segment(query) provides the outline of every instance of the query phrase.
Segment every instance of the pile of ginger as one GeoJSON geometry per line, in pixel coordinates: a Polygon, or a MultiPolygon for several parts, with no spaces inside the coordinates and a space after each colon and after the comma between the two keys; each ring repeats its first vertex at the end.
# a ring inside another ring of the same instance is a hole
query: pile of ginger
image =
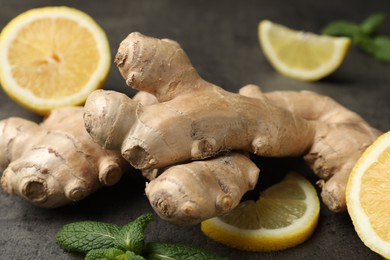
{"type": "Polygon", "coordinates": [[[237,206],[244,194],[256,186],[260,170],[250,159],[249,154],[265,157],[302,157],[319,178],[322,200],[331,211],[345,211],[345,189],[350,171],[361,154],[381,133],[372,127],[357,114],[347,109],[328,97],[309,92],[279,91],[264,93],[255,85],[244,86],[238,93],[231,93],[201,78],[178,43],[168,39],[158,39],[131,32],[121,43],[115,59],[116,64],[127,85],[140,91],[132,98],[114,91],[98,90],[90,94],[83,108],[60,109],[54,112],[40,125],[22,119],[10,118],[0,122],[0,167],[4,170],[1,180],[2,187],[7,192],[19,195],[41,207],[58,207],[81,199],[102,186],[115,184],[129,165],[140,170],[148,181],[145,191],[151,205],[161,218],[177,224],[195,224],[205,219],[224,214],[237,206]],[[75,113],[62,113],[71,110],[75,113]]]}

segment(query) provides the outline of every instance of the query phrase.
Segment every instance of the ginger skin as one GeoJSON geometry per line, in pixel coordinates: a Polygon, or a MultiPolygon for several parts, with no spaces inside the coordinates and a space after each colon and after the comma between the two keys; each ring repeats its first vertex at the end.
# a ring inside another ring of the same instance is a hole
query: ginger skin
{"type": "MultiPolygon", "coordinates": [[[[162,170],[160,169],[143,170],[142,173],[150,182],[146,185],[145,192],[154,210],[161,218],[173,223],[180,225],[187,225],[196,224],[206,219],[226,213],[236,207],[245,193],[254,188],[258,180],[259,170],[246,154],[234,152],[220,154],[218,157],[171,166],[162,170]]],[[[134,96],[133,100],[139,101],[144,106],[152,105],[158,103],[156,98],[151,94],[141,91],[134,96]]]]}
{"type": "Polygon", "coordinates": [[[0,168],[3,172],[1,179],[1,187],[8,193],[18,195],[40,207],[52,208],[62,206],[82,199],[102,186],[113,185],[118,182],[122,175],[122,171],[128,164],[123,159],[118,152],[104,150],[90,138],[84,127],[83,107],[73,107],[53,111],[40,125],[24,119],[14,117],[0,121],[0,168]]]}
{"type": "MultiPolygon", "coordinates": [[[[136,168],[143,170],[145,176],[153,180],[147,186],[147,195],[158,214],[169,221],[176,223],[184,223],[192,218],[192,224],[199,220],[221,214],[214,202],[213,210],[206,214],[210,194],[214,192],[215,186],[211,187],[201,179],[194,178],[189,184],[183,176],[187,170],[173,165],[194,160],[190,165],[195,165],[202,178],[215,178],[219,173],[220,166],[209,168],[203,177],[203,170],[212,160],[196,161],[215,156],[222,152],[239,150],[262,156],[282,157],[287,156],[303,156],[318,176],[324,180],[320,182],[324,189],[323,200],[331,210],[340,211],[345,209],[345,182],[350,168],[356,161],[359,154],[375,139],[379,132],[371,127],[360,117],[325,97],[300,93],[270,93],[262,94],[256,87],[250,86],[243,88],[239,94],[229,92],[202,79],[191,64],[188,58],[177,42],[170,40],[147,37],[137,33],[131,33],[120,45],[115,62],[126,82],[130,86],[141,91],[145,91],[155,96],[158,103],[151,102],[145,105],[122,94],[112,91],[98,90],[91,94],[86,102],[84,118],[86,128],[94,140],[105,148],[120,150],[124,158],[136,168]],[[192,192],[193,186],[198,186],[199,190],[210,190],[199,198],[196,192],[192,192]],[[343,112],[343,116],[335,122],[331,120],[333,112],[343,112]],[[175,173],[167,177],[158,170],[171,166],[168,170],[175,173]],[[185,207],[192,200],[197,201],[196,206],[185,207]],[[195,207],[198,214],[189,214],[195,207]],[[358,152],[351,152],[351,144],[358,152]],[[345,143],[346,136],[352,139],[345,143]]],[[[252,183],[242,169],[240,173],[243,183],[252,183]]],[[[251,185],[237,185],[241,191],[236,194],[243,194],[251,185]]],[[[251,161],[242,161],[241,167],[251,169],[251,161]]],[[[215,196],[211,196],[213,202],[217,201],[215,196]]],[[[218,189],[224,191],[222,183],[218,189]]]]}
{"type": "MultiPolygon", "coordinates": [[[[202,79],[198,74],[179,45],[171,40],[160,40],[133,33],[122,42],[116,58],[116,63],[127,83],[139,90],[148,92],[156,97],[158,103],[146,105],[123,94],[112,91],[98,90],[89,95],[84,108],[85,125],[92,138],[104,148],[121,151],[123,157],[137,169],[152,171],[192,160],[205,159],[226,151],[241,150],[264,156],[299,156],[309,149],[310,141],[314,134],[308,122],[279,107],[234,93],[230,93],[202,79]],[[282,123],[275,125],[274,121],[282,123]],[[259,114],[252,113],[259,110],[259,114]]],[[[243,194],[254,187],[253,183],[257,181],[257,174],[247,174],[255,167],[249,159],[236,156],[241,159],[220,159],[189,163],[184,167],[172,167],[164,174],[149,183],[146,192],[152,206],[162,218],[178,224],[193,224],[228,211],[238,204],[243,194]],[[195,183],[183,181],[183,176],[193,179],[195,183]],[[225,167],[223,162],[230,162],[225,167]],[[234,168],[238,171],[233,176],[234,168]],[[204,181],[210,179],[210,184],[204,181]],[[239,180],[242,184],[234,183],[239,180]]]]}
{"type": "Polygon", "coordinates": [[[105,148],[121,150],[123,157],[138,169],[160,168],[187,161],[207,158],[220,152],[237,149],[247,151],[262,156],[298,156],[306,152],[310,147],[314,132],[309,122],[298,117],[288,111],[270,103],[228,92],[202,79],[193,67],[184,52],[176,42],[169,40],[161,40],[144,36],[138,33],[131,33],[120,45],[115,61],[122,75],[128,84],[141,91],[145,91],[155,95],[159,103],[149,106],[145,106],[117,92],[100,90],[93,92],[87,99],[84,116],[86,128],[94,140],[105,148]],[[111,126],[107,129],[101,126],[111,126]]]}
{"type": "Polygon", "coordinates": [[[145,191],[151,205],[155,211],[161,218],[173,223],[180,225],[191,225],[199,223],[203,220],[223,214],[235,208],[239,203],[243,195],[248,191],[254,188],[258,179],[259,170],[253,162],[245,155],[238,153],[230,153],[218,157],[200,161],[195,161],[184,164],[175,165],[161,171],[163,173],[157,173],[156,178],[151,180],[146,186],[145,191]]]}
{"type": "Polygon", "coordinates": [[[329,97],[319,95],[309,91],[296,92],[290,91],[276,91],[263,94],[257,86],[249,85],[240,89],[240,94],[261,99],[265,97],[274,104],[287,109],[296,115],[315,123],[315,134],[312,146],[303,158],[320,179],[318,183],[321,188],[321,196],[324,203],[333,211],[338,212],[346,209],[345,191],[349,175],[356,162],[364,151],[381,133],[381,132],[373,128],[360,116],[342,106],[329,97]]]}

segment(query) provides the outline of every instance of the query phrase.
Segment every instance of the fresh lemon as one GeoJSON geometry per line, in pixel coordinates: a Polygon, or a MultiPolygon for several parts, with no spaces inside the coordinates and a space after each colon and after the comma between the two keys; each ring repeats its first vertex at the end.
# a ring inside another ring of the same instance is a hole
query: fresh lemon
{"type": "Polygon", "coordinates": [[[386,258],[390,260],[390,131],[381,136],[363,153],[350,174],[346,190],[346,197],[347,207],[357,233],[366,246],[386,258]]]}
{"type": "Polygon", "coordinates": [[[289,173],[282,181],[266,189],[260,196],[259,200],[255,201],[245,201],[241,203],[234,209],[230,212],[222,216],[206,220],[201,223],[201,230],[209,237],[214,240],[231,247],[243,250],[254,251],[272,251],[286,249],[297,245],[308,239],[314,231],[318,221],[320,208],[318,196],[316,191],[312,184],[303,177],[295,173],[289,173]]]}
{"type": "Polygon", "coordinates": [[[32,9],[19,15],[9,22],[3,29],[0,36],[0,82],[5,92],[14,100],[29,109],[41,114],[45,114],[56,108],[82,104],[92,91],[102,86],[109,72],[111,55],[108,40],[104,31],[91,17],[83,12],[73,8],[60,6],[62,7],[47,7],[32,9]]]}
{"type": "Polygon", "coordinates": [[[296,79],[306,81],[313,81],[318,80],[328,75],[337,69],[341,64],[345,57],[351,43],[350,39],[346,37],[334,37],[322,35],[318,35],[307,32],[292,30],[284,26],[265,20],[259,23],[258,30],[258,35],[261,47],[266,57],[274,68],[280,73],[286,76],[296,79]]]}

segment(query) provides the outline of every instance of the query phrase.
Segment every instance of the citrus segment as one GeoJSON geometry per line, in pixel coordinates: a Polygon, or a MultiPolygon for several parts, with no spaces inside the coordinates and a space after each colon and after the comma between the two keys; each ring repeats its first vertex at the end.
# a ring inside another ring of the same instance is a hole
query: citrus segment
{"type": "Polygon", "coordinates": [[[372,250],[389,259],[390,255],[390,184],[390,132],[379,137],[362,155],[351,172],[346,191],[346,197],[347,207],[357,233],[363,242],[372,250]]]}
{"type": "Polygon", "coordinates": [[[319,215],[319,200],[315,188],[303,177],[295,173],[290,173],[280,182],[270,187],[261,194],[259,200],[255,201],[250,200],[242,202],[234,209],[225,215],[206,220],[201,223],[201,229],[207,236],[216,241],[229,246],[243,250],[254,251],[272,251],[286,249],[297,245],[308,239],[313,232],[317,224],[319,215]]]}
{"type": "Polygon", "coordinates": [[[259,22],[258,31],[259,42],[266,57],[274,68],[283,75],[300,80],[309,81],[318,80],[328,75],[337,69],[341,64],[350,46],[351,40],[345,37],[334,37],[293,30],[281,25],[273,23],[267,20],[259,22]]]}
{"type": "Polygon", "coordinates": [[[76,9],[65,7],[44,7],[30,10],[17,16],[5,26],[0,36],[0,81],[5,92],[13,99],[27,108],[44,115],[51,110],[60,107],[82,104],[92,91],[102,86],[110,68],[110,53],[108,40],[102,28],[88,15],[76,9]]]}

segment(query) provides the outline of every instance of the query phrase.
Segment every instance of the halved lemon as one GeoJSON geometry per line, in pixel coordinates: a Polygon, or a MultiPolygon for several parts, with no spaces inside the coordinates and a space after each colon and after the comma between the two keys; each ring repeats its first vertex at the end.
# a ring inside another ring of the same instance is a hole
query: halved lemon
{"type": "Polygon", "coordinates": [[[243,250],[254,251],[273,251],[280,250],[296,246],[309,238],[317,225],[320,209],[318,196],[316,191],[312,184],[302,176],[296,173],[289,173],[282,181],[266,189],[260,196],[259,200],[255,201],[251,200],[242,202],[234,209],[230,212],[222,216],[206,220],[201,223],[201,229],[205,235],[216,241],[231,247],[243,250]]]}
{"type": "Polygon", "coordinates": [[[258,30],[259,41],[262,49],[266,57],[274,68],[280,73],[288,77],[305,81],[313,81],[321,79],[335,71],[341,64],[345,57],[351,43],[350,39],[346,37],[334,37],[322,35],[317,35],[309,32],[297,31],[278,24],[273,23],[267,20],[264,20],[259,23],[258,30]]]}
{"type": "Polygon", "coordinates": [[[365,151],[357,162],[350,174],[346,190],[346,197],[347,207],[357,233],[367,247],[386,258],[390,260],[390,131],[381,136],[365,151]]]}
{"type": "Polygon", "coordinates": [[[61,5],[60,7],[47,7],[32,9],[17,16],[4,27],[0,35],[0,83],[4,90],[11,98],[25,107],[40,114],[45,114],[56,108],[82,104],[92,91],[102,86],[109,72],[111,55],[108,40],[104,31],[90,16],[79,10],[61,5]]]}

